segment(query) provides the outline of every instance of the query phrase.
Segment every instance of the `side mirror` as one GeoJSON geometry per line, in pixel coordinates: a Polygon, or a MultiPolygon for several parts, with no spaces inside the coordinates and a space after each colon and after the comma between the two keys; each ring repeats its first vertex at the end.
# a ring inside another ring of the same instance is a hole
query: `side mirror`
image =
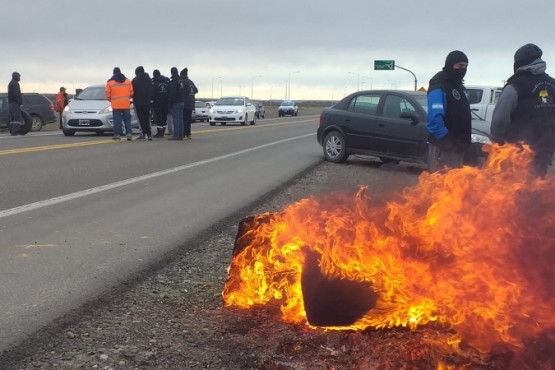
{"type": "Polygon", "coordinates": [[[411,121],[411,125],[416,125],[419,123],[419,119],[416,113],[412,112],[402,112],[400,116],[400,118],[404,119],[408,119],[411,121]]]}

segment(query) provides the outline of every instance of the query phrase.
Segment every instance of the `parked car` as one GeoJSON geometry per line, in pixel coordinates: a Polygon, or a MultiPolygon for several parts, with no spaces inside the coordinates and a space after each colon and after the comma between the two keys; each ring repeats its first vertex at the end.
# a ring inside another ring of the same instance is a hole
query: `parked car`
{"type": "MultiPolygon", "coordinates": [[[[112,109],[109,101],[106,100],[105,93],[105,85],[102,84],[88,86],[73,99],[69,103],[65,108],[62,117],[64,135],[68,136],[72,136],[77,132],[95,132],[102,135],[106,132],[113,132],[113,122],[112,109]]],[[[131,124],[132,128],[139,128],[139,123],[133,105],[131,105],[131,124]]]]}
{"type": "Polygon", "coordinates": [[[262,102],[258,101],[254,101],[253,104],[255,105],[256,111],[256,117],[260,119],[261,118],[265,118],[265,108],[262,102]]]}
{"type": "Polygon", "coordinates": [[[208,121],[208,109],[209,109],[205,103],[201,101],[195,101],[195,109],[193,110],[192,117],[192,122],[199,121],[201,122],[208,121]]]}
{"type": "Polygon", "coordinates": [[[256,121],[256,108],[249,98],[244,96],[232,96],[228,97],[223,97],[216,101],[216,103],[209,110],[209,120],[211,127],[218,123],[225,125],[228,123],[239,123],[242,125],[246,125],[249,121],[251,125],[255,125],[256,121]]]}
{"type": "MultiPolygon", "coordinates": [[[[2,93],[0,96],[0,129],[9,130],[9,113],[7,93],[2,93]]],[[[19,134],[23,135],[27,134],[31,130],[33,122],[32,118],[28,112],[22,109],[22,114],[25,124],[20,129],[19,134]]]]}
{"type": "MultiPolygon", "coordinates": [[[[423,164],[427,164],[428,138],[428,132],[426,127],[427,113],[427,95],[423,92],[392,90],[382,90],[378,91],[359,91],[346,97],[331,107],[324,109],[321,114],[319,126],[317,130],[317,140],[322,147],[325,159],[332,162],[339,163],[346,161],[350,154],[361,154],[377,157],[384,162],[400,161],[423,164]]],[[[469,158],[465,158],[470,164],[478,159],[474,157],[480,153],[482,144],[489,142],[488,138],[473,132],[472,137],[472,150],[469,150],[469,158]]]]}
{"type": "Polygon", "coordinates": [[[293,101],[289,100],[286,100],[282,102],[278,108],[278,117],[282,117],[286,115],[297,116],[298,114],[298,108],[297,104],[293,101]]]}
{"type": "MultiPolygon", "coordinates": [[[[23,111],[26,111],[31,117],[33,122],[31,129],[33,131],[40,131],[45,123],[46,124],[57,122],[57,119],[52,101],[42,94],[36,93],[22,93],[23,103],[21,107],[23,111]]],[[[7,103],[7,93],[0,93],[0,99],[6,99],[6,105],[7,103]]]]}

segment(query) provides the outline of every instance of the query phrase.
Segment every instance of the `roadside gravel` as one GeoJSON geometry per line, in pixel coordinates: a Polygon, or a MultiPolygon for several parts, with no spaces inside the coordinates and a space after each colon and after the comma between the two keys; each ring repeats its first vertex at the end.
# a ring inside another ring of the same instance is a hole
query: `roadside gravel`
{"type": "Polygon", "coordinates": [[[297,327],[280,322],[274,313],[255,310],[248,312],[222,307],[221,295],[239,223],[243,217],[280,210],[283,206],[307,197],[338,191],[354,194],[360,185],[368,185],[370,194],[378,199],[388,199],[388,193],[416,183],[419,171],[402,165],[383,165],[354,156],[346,165],[338,165],[322,162],[282,187],[273,191],[191,242],[182,246],[163,261],[80,309],[69,314],[41,331],[26,342],[0,356],[0,369],[251,369],[435,369],[439,357],[454,366],[468,364],[474,369],[503,369],[508,364],[501,353],[498,358],[484,358],[470,349],[456,353],[446,353],[441,345],[450,334],[439,330],[387,330],[359,332],[327,332],[297,327]]]}

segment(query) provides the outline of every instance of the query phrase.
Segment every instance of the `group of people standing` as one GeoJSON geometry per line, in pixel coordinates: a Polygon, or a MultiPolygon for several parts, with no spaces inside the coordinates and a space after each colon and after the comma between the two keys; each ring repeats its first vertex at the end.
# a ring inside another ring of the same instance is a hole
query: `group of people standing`
{"type": "MultiPolygon", "coordinates": [[[[532,171],[533,175],[544,178],[555,153],[555,79],[546,74],[546,63],[541,59],[543,52],[536,44],[526,44],[515,51],[513,68],[514,73],[508,80],[495,106],[491,126],[491,141],[501,144],[507,142],[517,145],[528,144],[535,153],[532,171]]],[[[463,81],[468,65],[468,58],[462,51],[454,50],[447,55],[443,69],[430,80],[428,91],[428,112],[427,127],[429,134],[428,166],[431,172],[444,168],[462,167],[465,154],[471,143],[471,114],[470,105],[463,81]]]]}
{"type": "Polygon", "coordinates": [[[171,128],[169,140],[178,140],[191,139],[191,118],[195,105],[195,95],[199,92],[196,86],[188,76],[188,69],[184,68],[180,73],[176,67],[171,67],[171,78],[164,77],[159,70],[154,69],[152,80],[142,66],[138,66],[135,70],[135,76],[132,81],[126,78],[118,67],[114,68],[112,77],[107,81],[105,89],[106,97],[111,104],[113,114],[114,128],[113,140],[121,140],[122,124],[124,124],[127,140],[132,141],[131,128],[131,115],[130,111],[132,98],[141,129],[138,140],[152,140],[151,117],[151,107],[154,114],[154,121],[158,130],[154,137],[164,137],[167,126],[171,128]]]}

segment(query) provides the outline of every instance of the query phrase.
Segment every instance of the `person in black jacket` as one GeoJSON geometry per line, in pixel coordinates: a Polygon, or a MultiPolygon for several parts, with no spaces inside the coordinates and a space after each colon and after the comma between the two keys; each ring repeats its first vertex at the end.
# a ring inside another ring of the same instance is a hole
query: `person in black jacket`
{"type": "Polygon", "coordinates": [[[198,92],[197,88],[193,81],[188,78],[188,70],[189,69],[185,68],[180,72],[180,76],[184,84],[185,90],[184,115],[184,136],[188,139],[192,139],[191,132],[191,123],[192,113],[195,108],[195,96],[198,92]]]}
{"type": "Polygon", "coordinates": [[[185,97],[186,97],[185,90],[185,86],[183,81],[179,75],[176,67],[171,67],[171,76],[169,86],[169,105],[172,116],[172,119],[174,127],[174,135],[167,140],[183,140],[184,136],[184,125],[183,116],[185,97]]]}
{"type": "Polygon", "coordinates": [[[452,168],[462,167],[464,155],[471,142],[471,111],[466,89],[463,84],[463,79],[467,71],[468,63],[468,58],[462,51],[454,50],[447,55],[443,69],[430,80],[428,91],[428,106],[427,127],[429,134],[428,166],[431,173],[445,167],[452,168]]]}
{"type": "Polygon", "coordinates": [[[21,111],[22,100],[22,96],[20,87],[19,83],[21,75],[17,72],[12,72],[12,78],[8,85],[8,98],[9,120],[10,134],[14,136],[20,134],[21,127],[24,125],[23,117],[21,111]]]}
{"type": "Polygon", "coordinates": [[[150,120],[150,106],[153,88],[152,87],[152,81],[149,75],[144,70],[143,66],[138,66],[135,70],[136,77],[132,79],[133,91],[134,91],[133,98],[134,107],[141,127],[141,133],[138,139],[143,141],[146,137],[150,142],[152,139],[150,120]]]}
{"type": "Polygon", "coordinates": [[[514,73],[508,80],[497,102],[493,112],[491,127],[491,133],[493,141],[500,143],[508,142],[519,145],[523,142],[531,147],[535,154],[532,171],[533,175],[541,178],[545,177],[548,168],[551,164],[555,151],[555,80],[546,73],[546,62],[541,59],[543,52],[536,44],[526,44],[518,49],[514,56],[514,73]]]}
{"type": "Polygon", "coordinates": [[[159,70],[155,69],[153,72],[152,85],[153,90],[152,95],[153,106],[155,122],[157,127],[157,133],[153,137],[164,137],[164,133],[166,129],[169,103],[169,79],[161,74],[159,70]]]}

